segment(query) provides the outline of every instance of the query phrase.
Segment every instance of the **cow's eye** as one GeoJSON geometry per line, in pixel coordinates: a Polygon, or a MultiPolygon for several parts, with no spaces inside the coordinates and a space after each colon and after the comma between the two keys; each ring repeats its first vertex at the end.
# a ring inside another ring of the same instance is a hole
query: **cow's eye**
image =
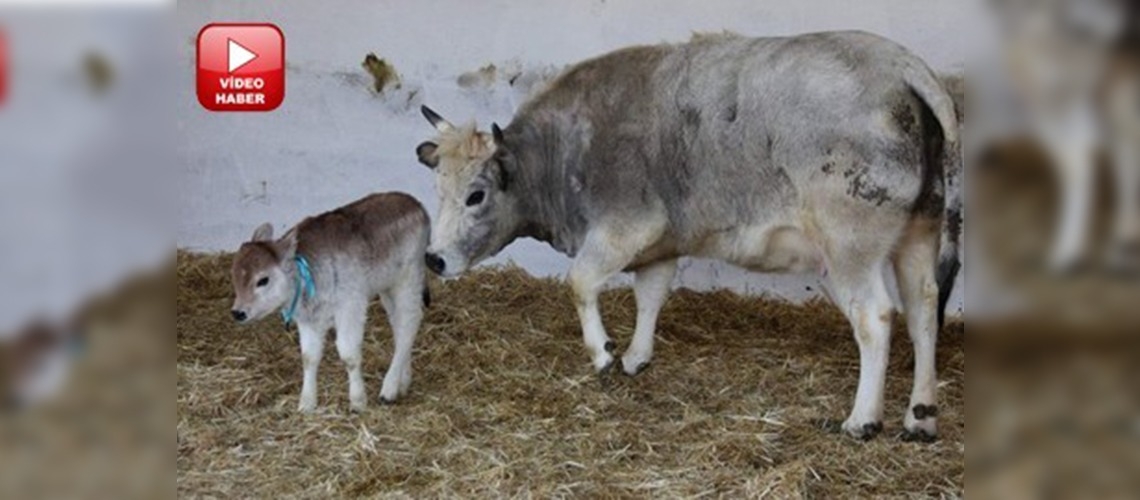
{"type": "Polygon", "coordinates": [[[256,282],[256,287],[263,287],[267,285],[269,281],[269,277],[264,277],[260,279],[256,282]]]}
{"type": "Polygon", "coordinates": [[[472,206],[477,205],[483,202],[485,197],[485,192],[481,190],[480,191],[476,191],[470,194],[466,200],[466,204],[468,207],[472,206]]]}

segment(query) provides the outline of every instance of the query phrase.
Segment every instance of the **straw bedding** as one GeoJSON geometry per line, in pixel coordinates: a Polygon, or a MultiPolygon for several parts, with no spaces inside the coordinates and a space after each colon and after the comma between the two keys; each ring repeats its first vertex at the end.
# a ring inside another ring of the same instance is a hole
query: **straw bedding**
{"type": "MultiPolygon", "coordinates": [[[[177,487],[180,497],[347,497],[370,496],[459,497],[537,496],[610,497],[685,497],[708,496],[785,498],[954,497],[962,494],[964,466],[964,342],[960,324],[939,338],[940,440],[932,444],[906,443],[897,438],[910,389],[912,350],[901,324],[896,326],[888,377],[886,433],[872,442],[858,442],[835,430],[849,409],[857,383],[858,355],[849,327],[834,306],[820,302],[798,305],[722,292],[674,291],[661,313],[653,365],[634,379],[617,373],[600,379],[591,371],[567,285],[558,280],[536,279],[513,267],[472,272],[458,280],[431,283],[434,299],[415,344],[412,391],[394,406],[379,406],[376,396],[391,353],[390,330],[377,304],[370,312],[364,355],[370,407],[363,415],[348,413],[346,376],[330,339],[321,369],[319,411],[311,416],[295,412],[302,371],[294,331],[285,329],[276,316],[243,327],[230,320],[229,255],[177,255],[178,422],[177,487]]],[[[631,336],[636,310],[630,289],[618,289],[603,294],[603,313],[611,336],[623,347],[631,336]]]]}

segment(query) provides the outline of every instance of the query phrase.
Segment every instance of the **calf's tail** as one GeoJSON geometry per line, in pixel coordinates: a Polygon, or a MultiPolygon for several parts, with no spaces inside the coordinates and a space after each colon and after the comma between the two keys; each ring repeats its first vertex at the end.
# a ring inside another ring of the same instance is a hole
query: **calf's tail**
{"type": "Polygon", "coordinates": [[[961,191],[962,157],[960,137],[960,124],[952,96],[927,66],[916,58],[904,69],[904,78],[913,91],[923,100],[939,123],[943,136],[941,158],[944,206],[940,251],[935,277],[939,289],[937,318],[939,329],[944,325],[945,311],[961,266],[962,195],[961,191]]]}

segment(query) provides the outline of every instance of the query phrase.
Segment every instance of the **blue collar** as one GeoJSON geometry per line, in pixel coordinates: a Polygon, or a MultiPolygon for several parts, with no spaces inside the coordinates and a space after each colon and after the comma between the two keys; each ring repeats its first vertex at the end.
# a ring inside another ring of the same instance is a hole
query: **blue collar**
{"type": "Polygon", "coordinates": [[[282,316],[286,325],[292,322],[293,317],[303,292],[307,296],[311,298],[316,294],[315,283],[313,279],[310,266],[306,258],[300,255],[295,255],[294,260],[296,265],[297,277],[294,296],[288,309],[281,312],[282,316]]]}

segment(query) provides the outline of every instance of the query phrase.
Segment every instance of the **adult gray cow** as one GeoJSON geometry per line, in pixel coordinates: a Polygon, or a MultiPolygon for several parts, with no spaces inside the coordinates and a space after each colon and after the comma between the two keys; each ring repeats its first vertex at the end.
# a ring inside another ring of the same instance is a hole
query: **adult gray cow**
{"type": "Polygon", "coordinates": [[[574,258],[570,275],[585,343],[599,372],[611,368],[615,346],[604,330],[596,298],[607,279],[621,271],[634,271],[638,314],[634,337],[622,360],[625,373],[634,375],[650,361],[656,320],[681,256],[711,257],[762,272],[819,272],[828,276],[829,294],[851,321],[862,358],[855,406],[842,428],[856,437],[870,438],[882,431],[883,396],[893,308],[885,278],[886,266],[894,267],[915,350],[915,379],[903,437],[925,439],[936,437],[935,348],[941,309],[958,268],[956,223],[960,198],[948,173],[958,172],[958,125],[951,98],[925,63],[899,45],[867,33],[843,32],[780,38],[700,37],[689,43],[627,48],[572,66],[520,109],[509,127],[480,133],[474,125],[455,127],[428,108],[422,109],[440,136],[416,147],[420,162],[434,169],[440,206],[426,260],[430,269],[444,276],[456,276],[521,236],[539,239],[574,258]]]}

